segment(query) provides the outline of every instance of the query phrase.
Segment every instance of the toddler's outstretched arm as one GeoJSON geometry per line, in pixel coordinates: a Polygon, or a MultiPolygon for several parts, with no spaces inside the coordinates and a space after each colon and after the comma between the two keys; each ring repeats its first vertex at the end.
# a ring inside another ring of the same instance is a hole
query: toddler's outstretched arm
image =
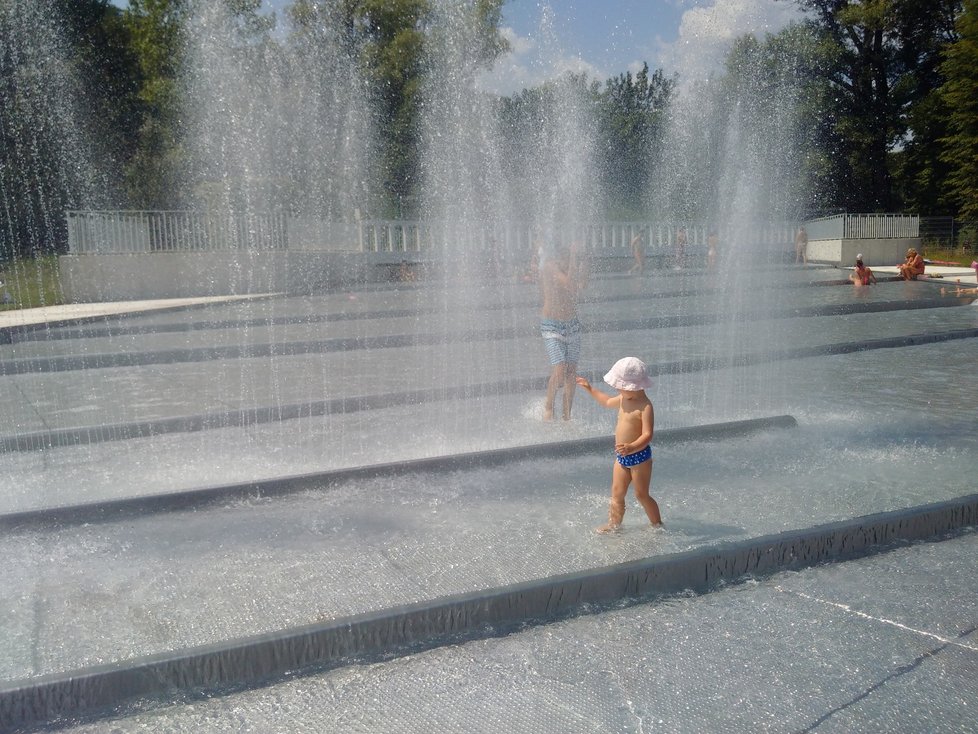
{"type": "Polygon", "coordinates": [[[583,389],[600,405],[611,408],[619,406],[620,401],[620,395],[611,396],[599,391],[595,390],[588,381],[583,377],[578,376],[576,379],[577,385],[583,389]]]}

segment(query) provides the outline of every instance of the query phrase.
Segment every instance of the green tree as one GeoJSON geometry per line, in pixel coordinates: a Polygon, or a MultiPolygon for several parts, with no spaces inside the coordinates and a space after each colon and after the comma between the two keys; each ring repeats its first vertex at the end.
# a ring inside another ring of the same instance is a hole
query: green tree
{"type": "Polygon", "coordinates": [[[347,35],[360,51],[362,67],[368,83],[376,127],[381,145],[381,178],[390,201],[399,202],[412,199],[420,182],[419,155],[419,131],[416,123],[419,113],[425,18],[430,9],[428,0],[343,0],[342,7],[344,24],[347,35]]]}
{"type": "Polygon", "coordinates": [[[894,94],[897,77],[894,29],[894,4],[889,0],[800,0],[800,5],[814,13],[816,27],[820,30],[834,57],[825,69],[829,83],[836,93],[834,108],[828,111],[835,120],[838,148],[832,152],[847,163],[837,190],[840,205],[850,209],[866,211],[888,210],[892,205],[892,183],[888,165],[888,154],[895,144],[903,138],[905,130],[899,114],[900,105],[894,94]]]}
{"type": "Polygon", "coordinates": [[[285,196],[292,211],[335,221],[352,218],[356,210],[370,209],[377,197],[375,191],[381,178],[380,169],[374,162],[376,140],[372,132],[366,99],[367,87],[359,72],[359,52],[352,37],[346,32],[340,4],[297,0],[285,10],[288,34],[283,44],[283,65],[280,82],[283,125],[279,143],[283,148],[275,158],[283,167],[278,174],[289,179],[285,196]]]}
{"type": "Polygon", "coordinates": [[[556,84],[550,82],[533,88],[526,88],[511,96],[502,97],[498,100],[496,113],[500,122],[500,135],[503,141],[502,146],[507,152],[502,161],[505,179],[512,192],[513,218],[529,222],[542,207],[537,172],[541,169],[546,158],[544,153],[553,142],[548,132],[555,117],[558,90],[556,84]]]}
{"type": "Polygon", "coordinates": [[[978,0],[964,0],[964,9],[957,21],[958,39],[946,48],[946,58],[941,69],[947,80],[939,92],[949,114],[949,134],[943,139],[944,147],[942,159],[951,169],[947,182],[958,208],[959,216],[969,219],[978,219],[978,0]]]}
{"type": "Polygon", "coordinates": [[[825,115],[833,120],[833,128],[824,140],[827,155],[845,164],[837,168],[836,205],[853,210],[887,210],[901,205],[901,193],[912,206],[931,208],[940,201],[941,173],[936,143],[941,136],[940,111],[932,94],[940,83],[939,53],[953,32],[953,20],[960,5],[959,0],[797,0],[822,38],[825,63],[821,70],[833,93],[826,98],[825,115]]]}
{"type": "Polygon", "coordinates": [[[73,66],[84,91],[78,99],[78,121],[83,135],[93,143],[100,168],[105,174],[101,184],[115,206],[124,204],[124,192],[117,188],[118,178],[128,160],[134,155],[141,118],[139,101],[137,95],[140,83],[140,71],[129,33],[123,21],[123,11],[106,0],[54,0],[55,13],[62,19],[65,39],[70,45],[73,66]]]}
{"type": "MultiPolygon", "coordinates": [[[[434,0],[341,0],[342,15],[346,36],[359,52],[363,71],[368,82],[381,151],[382,176],[389,201],[400,208],[401,204],[414,202],[421,182],[420,153],[421,146],[419,121],[423,102],[423,82],[427,59],[426,44],[439,42],[430,36],[434,0]]],[[[465,15],[475,32],[472,36],[471,61],[480,64],[487,63],[506,46],[498,31],[503,0],[445,0],[448,11],[465,15]]]]}
{"type": "Polygon", "coordinates": [[[598,173],[596,181],[601,196],[595,202],[604,210],[590,213],[618,219],[639,218],[647,216],[649,187],[665,133],[666,111],[675,89],[675,80],[666,78],[661,69],[650,74],[646,63],[636,75],[629,72],[602,82],[573,74],[500,99],[497,106],[501,134],[507,154],[504,161],[507,182],[514,193],[514,204],[519,218],[532,219],[535,212],[547,209],[538,199],[559,173],[554,164],[567,157],[584,156],[598,173]],[[568,114],[576,119],[576,141],[568,141],[555,127],[555,121],[568,114]],[[580,145],[588,150],[560,150],[564,145],[580,145]]]}
{"type": "Polygon", "coordinates": [[[608,215],[614,218],[632,218],[644,215],[653,162],[659,157],[666,111],[675,85],[675,79],[667,79],[660,68],[650,75],[648,65],[643,63],[643,67],[634,77],[630,71],[607,80],[597,100],[600,131],[598,145],[601,167],[601,174],[608,215]]]}
{"type": "Polygon", "coordinates": [[[126,65],[123,43],[109,43],[109,39],[118,40],[118,11],[103,0],[80,0],[71,4],[58,0],[1,0],[0,5],[0,190],[4,204],[0,213],[0,258],[62,251],[66,244],[65,209],[106,204],[109,176],[101,174],[107,159],[122,153],[126,114],[115,114],[125,109],[126,97],[123,88],[115,88],[121,99],[112,99],[113,90],[99,87],[126,65]],[[106,123],[118,124],[122,130],[103,130],[106,123]]]}
{"type": "Polygon", "coordinates": [[[738,148],[725,154],[743,158],[741,169],[760,168],[755,176],[758,186],[768,188],[760,192],[769,212],[785,219],[801,218],[824,208],[835,194],[834,179],[842,173],[829,156],[824,155],[822,147],[827,141],[836,142],[833,117],[821,114],[833,92],[821,77],[825,62],[824,51],[811,29],[801,24],[794,24],[775,34],[768,34],[762,42],[749,35],[737,40],[727,58],[721,85],[721,103],[718,108],[719,123],[726,129],[737,130],[737,139],[724,141],[724,146],[738,148]]]}
{"type": "Polygon", "coordinates": [[[185,165],[182,189],[188,203],[194,207],[220,211],[262,211],[280,206],[283,182],[277,154],[283,133],[279,124],[275,72],[280,49],[270,36],[276,20],[273,15],[262,13],[260,0],[211,0],[206,3],[196,2],[184,26],[184,61],[180,76],[179,92],[185,101],[181,117],[185,165]]]}
{"type": "Polygon", "coordinates": [[[941,158],[942,141],[948,134],[949,117],[939,90],[944,81],[941,63],[944,49],[958,37],[954,24],[961,7],[960,0],[902,0],[896,4],[896,33],[901,42],[897,56],[902,72],[900,85],[906,101],[902,111],[907,132],[900,148],[891,155],[897,203],[906,209],[924,214],[948,212],[953,206],[946,181],[949,174],[948,164],[941,158]]]}
{"type": "Polygon", "coordinates": [[[138,94],[141,121],[136,149],[127,166],[126,183],[130,201],[138,208],[176,208],[181,205],[185,179],[186,161],[181,123],[181,93],[179,79],[184,57],[183,28],[188,12],[188,0],[130,0],[124,19],[141,72],[141,82],[138,94]]]}

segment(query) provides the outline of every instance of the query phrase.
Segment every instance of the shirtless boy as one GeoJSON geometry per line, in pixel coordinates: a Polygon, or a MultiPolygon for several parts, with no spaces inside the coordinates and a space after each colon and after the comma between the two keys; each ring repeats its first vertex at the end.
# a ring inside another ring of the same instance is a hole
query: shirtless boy
{"type": "Polygon", "coordinates": [[[563,420],[570,420],[575,387],[576,369],[581,349],[581,327],[576,310],[577,297],[586,284],[586,271],[578,260],[576,247],[569,248],[563,247],[558,250],[555,256],[547,259],[541,273],[541,284],[543,299],[541,318],[541,330],[551,367],[544,410],[544,420],[552,420],[557,389],[563,386],[563,420]]]}
{"type": "Polygon", "coordinates": [[[595,390],[584,377],[577,377],[577,383],[601,406],[619,409],[615,435],[615,460],[613,471],[608,523],[595,529],[601,534],[620,529],[625,511],[625,499],[629,485],[634,484],[636,498],[643,507],[651,524],[658,527],[663,525],[657,501],[649,495],[653,459],[651,443],[654,430],[654,408],[645,391],[651,384],[646,365],[636,357],[626,357],[618,361],[604,377],[604,381],[619,392],[614,397],[595,390]]]}

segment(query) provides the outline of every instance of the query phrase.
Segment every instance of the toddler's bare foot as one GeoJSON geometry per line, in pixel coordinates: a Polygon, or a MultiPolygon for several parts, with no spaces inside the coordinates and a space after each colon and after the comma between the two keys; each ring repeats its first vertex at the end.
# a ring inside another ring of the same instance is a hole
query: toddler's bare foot
{"type": "Polygon", "coordinates": [[[553,421],[553,409],[545,409],[543,413],[543,421],[553,421]]]}
{"type": "Polygon", "coordinates": [[[611,533],[620,530],[621,526],[620,524],[607,523],[595,529],[595,533],[604,534],[611,533]]]}

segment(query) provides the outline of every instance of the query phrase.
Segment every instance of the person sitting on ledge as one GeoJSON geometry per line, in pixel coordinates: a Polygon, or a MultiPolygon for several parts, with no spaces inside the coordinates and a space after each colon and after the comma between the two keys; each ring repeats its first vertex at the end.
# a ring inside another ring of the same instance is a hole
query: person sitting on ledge
{"type": "Polygon", "coordinates": [[[924,273],[925,267],[923,259],[914,248],[910,248],[907,252],[906,257],[906,261],[898,267],[899,274],[905,280],[916,280],[918,276],[924,273]]]}
{"type": "Polygon", "coordinates": [[[859,253],[856,257],[856,263],[853,269],[853,273],[849,275],[849,279],[855,286],[866,286],[877,281],[871,269],[865,266],[863,262],[863,255],[859,253]]]}

